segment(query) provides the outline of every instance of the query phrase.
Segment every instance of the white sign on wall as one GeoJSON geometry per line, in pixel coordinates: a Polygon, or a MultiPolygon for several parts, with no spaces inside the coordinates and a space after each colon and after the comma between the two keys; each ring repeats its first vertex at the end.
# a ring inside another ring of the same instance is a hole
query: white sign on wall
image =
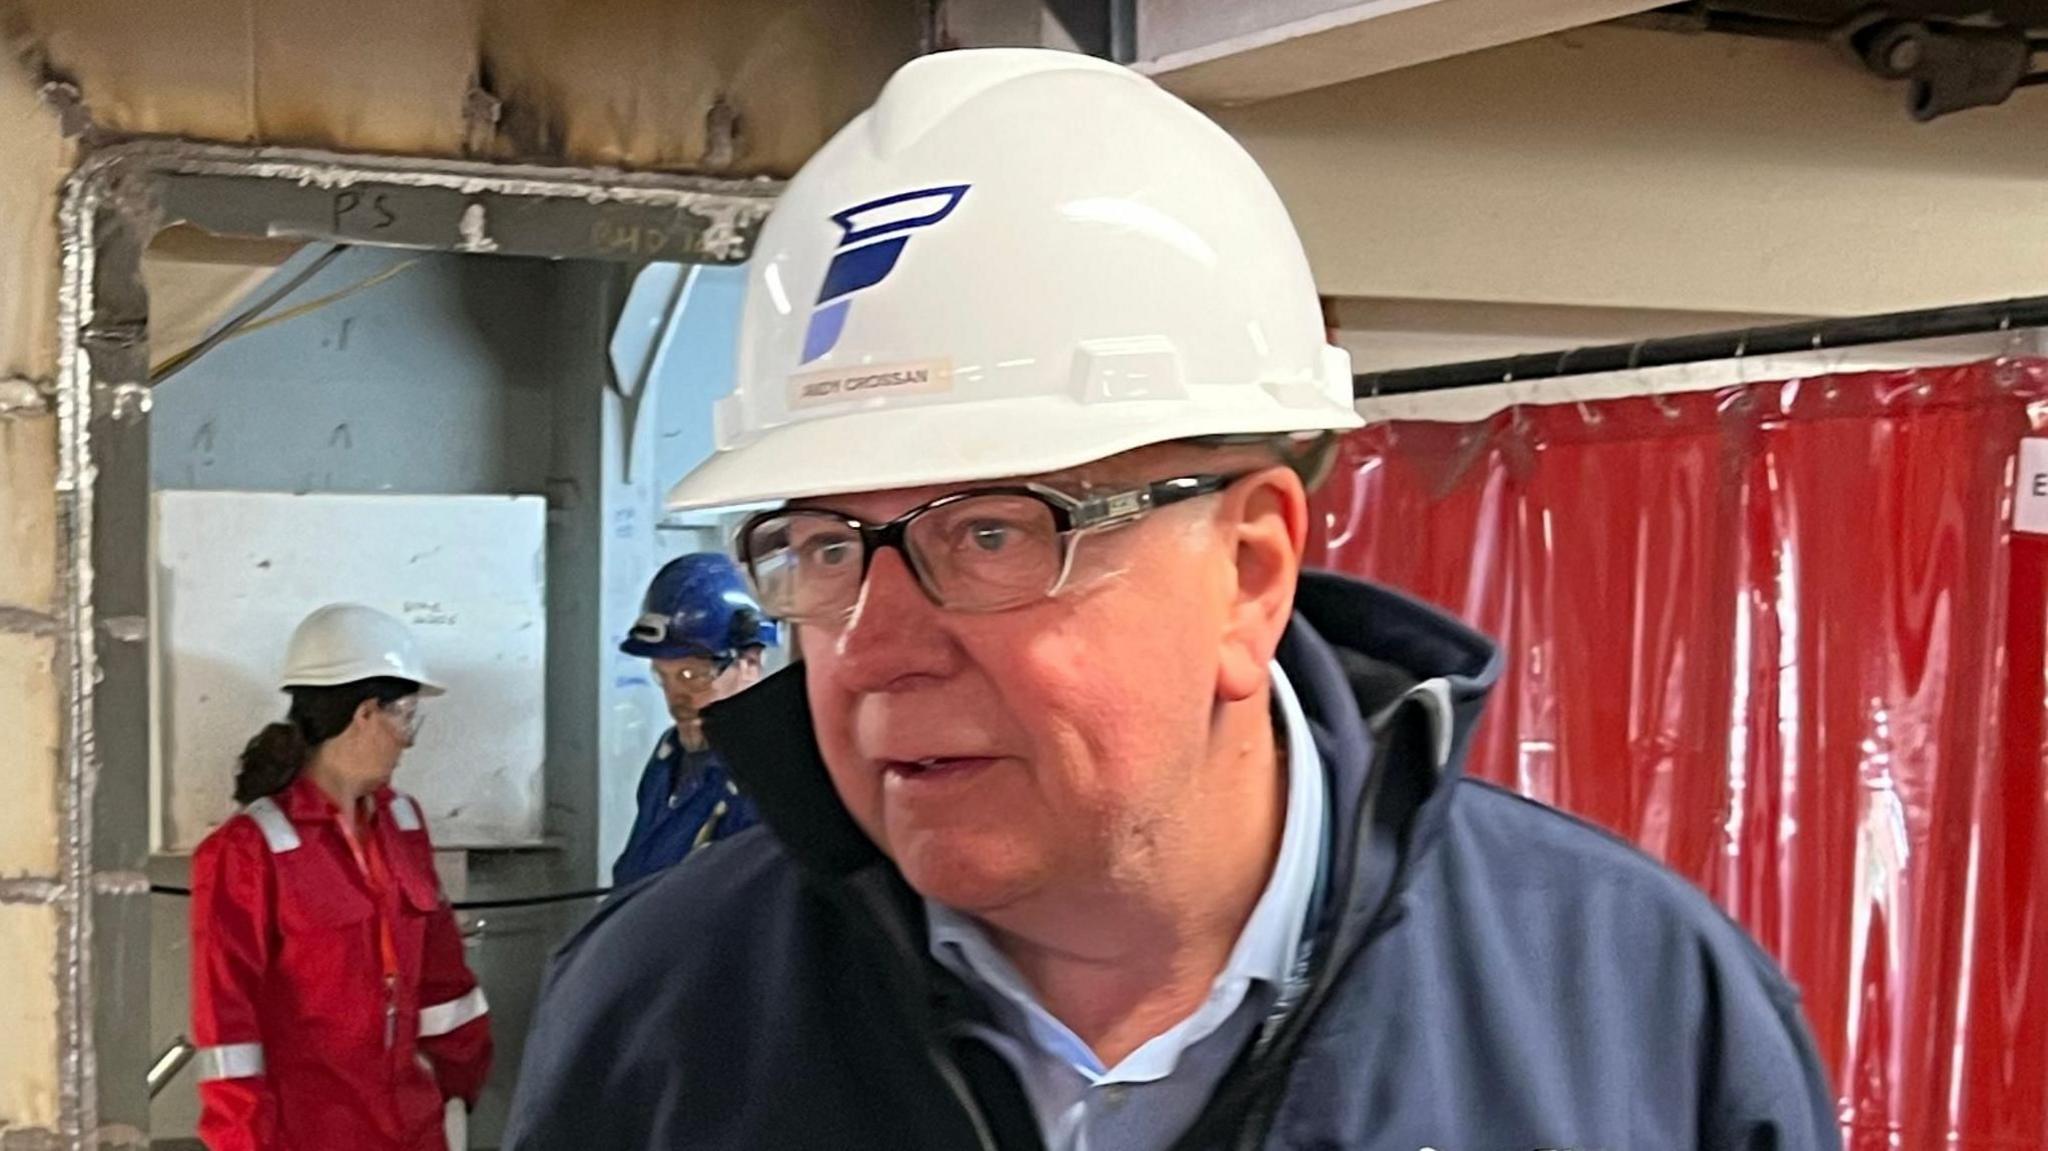
{"type": "Polygon", "coordinates": [[[276,686],[288,637],[305,614],[329,602],[363,602],[407,621],[420,645],[429,672],[448,688],[447,696],[422,701],[423,727],[395,782],[421,802],[438,847],[527,846],[542,839],[546,628],[544,500],[537,497],[295,494],[166,490],[155,497],[153,610],[155,805],[161,848],[186,852],[233,811],[232,782],[238,753],[257,729],[284,716],[287,702],[276,686]]]}

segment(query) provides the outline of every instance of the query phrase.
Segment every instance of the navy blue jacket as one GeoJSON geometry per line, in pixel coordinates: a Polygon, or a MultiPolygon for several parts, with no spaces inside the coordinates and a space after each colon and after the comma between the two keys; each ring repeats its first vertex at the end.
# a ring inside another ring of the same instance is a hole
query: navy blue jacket
{"type": "MultiPolygon", "coordinates": [[[[1316,932],[1310,987],[1283,1023],[1243,1052],[1179,1147],[1353,1151],[1817,1151],[1840,1146],[1826,1085],[1792,991],[1766,956],[1697,891],[1618,840],[1569,817],[1459,774],[1469,734],[1499,663],[1491,644],[1454,622],[1397,595],[1334,577],[1307,576],[1279,659],[1303,700],[1329,777],[1336,824],[1331,886],[1316,932]]],[[[1030,1110],[1008,1065],[970,1032],[987,1008],[927,956],[918,900],[837,803],[815,749],[798,670],[713,708],[708,729],[771,826],[710,847],[608,907],[556,956],[535,1020],[505,1145],[513,1151],[705,1149],[1007,1151],[1041,1146],[1030,1110]]]]}
{"type": "Polygon", "coordinates": [[[683,748],[677,731],[672,728],[657,746],[645,768],[637,790],[637,814],[627,842],[613,868],[613,887],[623,888],[679,862],[699,846],[700,836],[707,841],[728,837],[759,822],[751,801],[737,789],[719,756],[710,750],[691,752],[683,748]]]}

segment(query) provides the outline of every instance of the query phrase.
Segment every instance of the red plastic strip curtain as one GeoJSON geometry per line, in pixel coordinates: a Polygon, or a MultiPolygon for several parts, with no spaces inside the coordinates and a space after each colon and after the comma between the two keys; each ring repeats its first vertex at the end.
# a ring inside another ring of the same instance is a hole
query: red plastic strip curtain
{"type": "Polygon", "coordinates": [[[1921,371],[1831,376],[1686,395],[1516,408],[1480,424],[1388,423],[1350,437],[1336,475],[1319,496],[1310,561],[1405,589],[1451,609],[1503,642],[1509,668],[1475,744],[1472,771],[1611,827],[1701,886],[1773,953],[1798,985],[1838,1094],[1849,1147],[2002,1151],[2048,1148],[2048,635],[2048,536],[2014,531],[2016,493],[2024,526],[2036,483],[2048,520],[2048,449],[2036,480],[2022,441],[2048,434],[2048,361],[2007,361],[1921,371]]]}

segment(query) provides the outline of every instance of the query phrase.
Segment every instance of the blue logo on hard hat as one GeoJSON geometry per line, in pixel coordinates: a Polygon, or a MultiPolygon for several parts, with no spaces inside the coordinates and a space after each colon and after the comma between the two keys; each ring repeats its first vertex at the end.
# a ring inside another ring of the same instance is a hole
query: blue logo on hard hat
{"type": "Polygon", "coordinates": [[[941,222],[957,207],[970,185],[956,184],[899,193],[854,206],[830,217],[843,231],[836,252],[825,274],[806,333],[801,363],[810,363],[833,350],[844,329],[853,294],[878,284],[891,273],[909,240],[908,233],[941,222]]]}

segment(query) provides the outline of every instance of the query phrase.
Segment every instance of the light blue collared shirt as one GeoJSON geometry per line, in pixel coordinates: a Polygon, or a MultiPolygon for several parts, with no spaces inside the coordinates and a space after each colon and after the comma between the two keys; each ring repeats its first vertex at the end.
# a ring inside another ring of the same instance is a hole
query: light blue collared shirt
{"type": "Polygon", "coordinates": [[[1193,1014],[1143,1044],[1112,1068],[1103,1066],[1091,1048],[1042,1006],[1022,976],[971,918],[926,900],[932,955],[979,992],[994,1008],[1001,1028],[981,1033],[1018,1071],[1049,1151],[1164,1151],[1191,1125],[1238,1054],[1278,1002],[1300,955],[1321,866],[1328,805],[1324,775],[1300,701],[1276,663],[1271,668],[1273,693],[1286,736],[1288,784],[1283,830],[1273,873],[1208,996],[1193,1014]]]}

